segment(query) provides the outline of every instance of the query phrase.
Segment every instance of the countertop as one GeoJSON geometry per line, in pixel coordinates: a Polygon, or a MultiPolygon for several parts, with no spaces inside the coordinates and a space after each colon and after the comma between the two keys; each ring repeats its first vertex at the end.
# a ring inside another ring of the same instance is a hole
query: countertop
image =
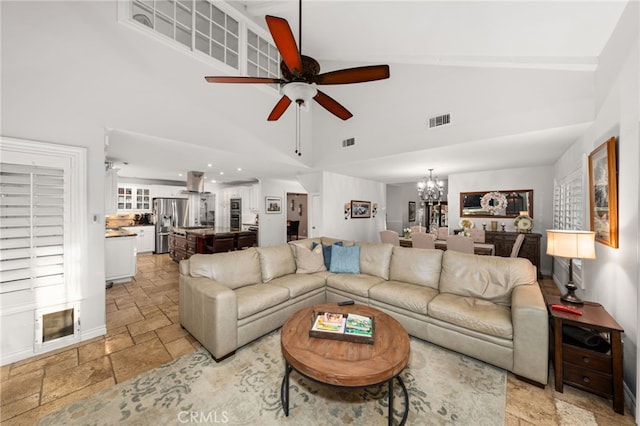
{"type": "Polygon", "coordinates": [[[125,229],[119,228],[117,229],[106,229],[105,232],[105,238],[124,237],[137,236],[137,234],[136,233],[125,229]]]}
{"type": "Polygon", "coordinates": [[[177,234],[182,235],[191,234],[195,234],[199,236],[207,236],[219,234],[233,234],[241,232],[246,232],[248,231],[236,230],[232,230],[229,228],[214,227],[216,228],[208,227],[200,227],[196,228],[173,228],[172,231],[177,234]]]}

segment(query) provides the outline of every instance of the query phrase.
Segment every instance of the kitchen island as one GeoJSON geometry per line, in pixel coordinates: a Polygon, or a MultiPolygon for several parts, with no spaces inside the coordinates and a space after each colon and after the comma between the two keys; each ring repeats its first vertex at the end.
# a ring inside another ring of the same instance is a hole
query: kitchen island
{"type": "Polygon", "coordinates": [[[115,283],[128,282],[136,274],[137,256],[136,243],[137,233],[124,229],[107,229],[105,232],[105,276],[106,286],[109,287],[115,283]]]}
{"type": "Polygon", "coordinates": [[[176,262],[188,258],[197,253],[204,254],[209,254],[222,251],[230,251],[244,248],[255,245],[257,240],[257,233],[253,231],[232,230],[228,228],[212,227],[185,227],[181,228],[172,228],[169,238],[169,249],[170,257],[176,262]]]}

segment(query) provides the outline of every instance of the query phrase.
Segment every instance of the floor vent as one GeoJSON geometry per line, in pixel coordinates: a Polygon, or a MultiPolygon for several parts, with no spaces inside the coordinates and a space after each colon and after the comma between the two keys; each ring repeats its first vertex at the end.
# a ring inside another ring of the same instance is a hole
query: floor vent
{"type": "Polygon", "coordinates": [[[440,115],[435,117],[429,118],[429,128],[439,127],[440,126],[450,124],[450,114],[448,113],[446,114],[440,115]]]}
{"type": "Polygon", "coordinates": [[[355,145],[355,138],[351,138],[343,140],[342,144],[343,148],[355,145]]]}

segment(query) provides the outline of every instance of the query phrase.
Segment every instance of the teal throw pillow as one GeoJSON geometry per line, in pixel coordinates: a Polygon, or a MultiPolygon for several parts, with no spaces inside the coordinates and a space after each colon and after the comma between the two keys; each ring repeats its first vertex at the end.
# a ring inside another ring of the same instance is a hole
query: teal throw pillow
{"type": "MultiPolygon", "coordinates": [[[[323,249],[323,255],[325,266],[327,270],[331,270],[330,269],[332,250],[332,245],[322,245],[323,249]]],[[[334,245],[340,246],[344,246],[342,241],[339,241],[334,243],[334,245]]],[[[312,247],[312,251],[319,244],[315,242],[313,242],[312,247]]]]}
{"type": "Polygon", "coordinates": [[[330,271],[336,273],[343,273],[360,274],[360,246],[356,245],[347,247],[339,246],[334,244],[331,250],[331,260],[330,271]]]}

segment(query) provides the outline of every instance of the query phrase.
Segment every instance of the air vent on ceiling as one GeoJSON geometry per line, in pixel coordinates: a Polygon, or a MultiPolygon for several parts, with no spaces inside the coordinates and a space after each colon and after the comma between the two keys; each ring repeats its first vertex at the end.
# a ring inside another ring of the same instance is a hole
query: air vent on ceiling
{"type": "Polygon", "coordinates": [[[429,118],[429,128],[432,128],[444,125],[450,124],[450,114],[448,113],[446,114],[445,114],[429,118]]]}
{"type": "Polygon", "coordinates": [[[350,138],[343,140],[342,144],[343,148],[355,145],[355,138],[350,138]]]}

